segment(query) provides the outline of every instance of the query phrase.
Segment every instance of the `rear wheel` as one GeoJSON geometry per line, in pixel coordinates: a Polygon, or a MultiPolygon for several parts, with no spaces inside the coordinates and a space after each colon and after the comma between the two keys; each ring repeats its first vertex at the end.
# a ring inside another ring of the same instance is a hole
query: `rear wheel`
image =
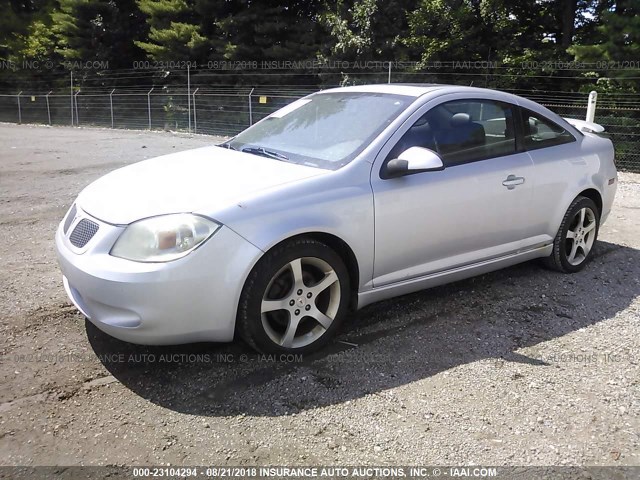
{"type": "Polygon", "coordinates": [[[348,272],[340,256],[324,244],[311,239],[298,239],[276,247],[260,260],[249,275],[241,296],[237,317],[238,333],[255,349],[267,353],[309,353],[322,347],[328,342],[338,328],[348,308],[350,287],[348,272]]]}
{"type": "Polygon", "coordinates": [[[578,196],[572,203],[567,211],[554,241],[552,254],[544,260],[547,266],[556,270],[568,273],[573,273],[581,270],[589,259],[599,231],[599,212],[594,202],[586,197],[578,196]]]}

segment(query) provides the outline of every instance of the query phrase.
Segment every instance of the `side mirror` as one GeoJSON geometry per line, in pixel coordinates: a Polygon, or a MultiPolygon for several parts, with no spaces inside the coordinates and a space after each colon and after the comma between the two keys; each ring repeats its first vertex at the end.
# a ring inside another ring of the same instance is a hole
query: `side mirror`
{"type": "Polygon", "coordinates": [[[421,172],[434,171],[440,171],[444,169],[444,165],[441,158],[432,150],[420,147],[410,147],[399,155],[398,158],[390,160],[386,165],[385,178],[394,178],[421,172]]]}

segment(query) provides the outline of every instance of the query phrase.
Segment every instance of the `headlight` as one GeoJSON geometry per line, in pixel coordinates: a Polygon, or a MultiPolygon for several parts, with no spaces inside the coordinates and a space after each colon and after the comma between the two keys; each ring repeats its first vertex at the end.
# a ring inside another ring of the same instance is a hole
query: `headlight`
{"type": "Polygon", "coordinates": [[[142,262],[165,262],[177,259],[186,255],[216,232],[220,225],[204,217],[188,214],[170,214],[146,219],[130,224],[120,236],[111,250],[110,254],[116,257],[142,262]]]}

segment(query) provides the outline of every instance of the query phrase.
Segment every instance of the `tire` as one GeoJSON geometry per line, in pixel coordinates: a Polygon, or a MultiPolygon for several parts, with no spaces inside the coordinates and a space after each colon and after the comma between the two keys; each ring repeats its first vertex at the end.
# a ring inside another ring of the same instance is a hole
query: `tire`
{"type": "Polygon", "coordinates": [[[284,353],[305,354],[313,352],[326,345],[339,327],[348,310],[350,294],[349,274],[341,257],[327,245],[312,239],[300,238],[276,246],[261,258],[250,273],[241,294],[236,322],[238,334],[251,346],[260,352],[270,354],[284,353]]]}
{"type": "Polygon", "coordinates": [[[598,235],[600,218],[600,214],[596,205],[591,199],[579,195],[570,205],[563,219],[558,232],[554,240],[552,254],[544,260],[545,265],[549,268],[566,273],[574,273],[583,269],[591,255],[598,235]]]}

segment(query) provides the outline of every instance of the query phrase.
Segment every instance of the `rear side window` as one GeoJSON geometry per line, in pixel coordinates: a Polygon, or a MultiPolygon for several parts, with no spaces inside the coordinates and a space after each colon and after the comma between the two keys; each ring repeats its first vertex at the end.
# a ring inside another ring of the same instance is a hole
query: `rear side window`
{"type": "Polygon", "coordinates": [[[523,141],[525,150],[531,150],[559,145],[576,141],[574,136],[559,125],[544,117],[534,112],[524,109],[520,109],[522,117],[523,133],[523,141]]]}

